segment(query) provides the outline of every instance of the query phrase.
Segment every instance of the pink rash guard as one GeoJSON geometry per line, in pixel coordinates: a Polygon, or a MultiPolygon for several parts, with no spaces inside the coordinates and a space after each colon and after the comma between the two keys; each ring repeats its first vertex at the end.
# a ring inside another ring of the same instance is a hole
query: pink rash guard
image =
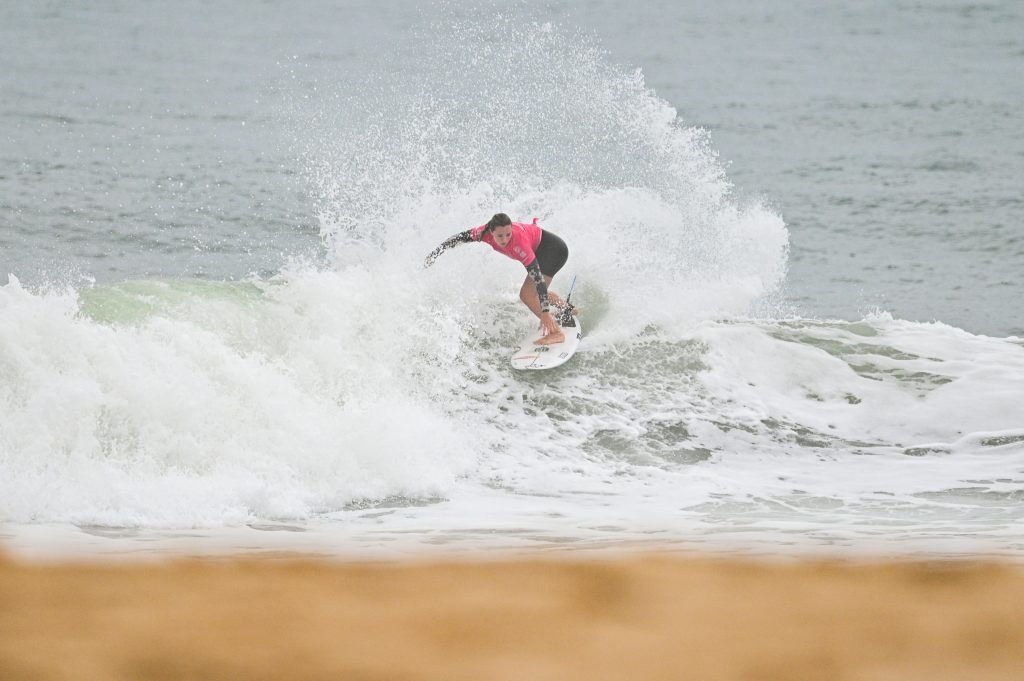
{"type": "Polygon", "coordinates": [[[531,264],[536,258],[535,251],[541,239],[542,230],[537,223],[539,219],[535,218],[532,223],[512,223],[512,237],[507,246],[502,249],[496,242],[491,232],[485,232],[486,224],[473,228],[471,232],[473,240],[487,243],[496,251],[508,257],[521,262],[525,267],[531,264]]]}
{"type": "MultiPolygon", "coordinates": [[[[424,266],[428,266],[444,251],[459,244],[477,241],[489,244],[495,251],[519,262],[526,268],[529,278],[533,280],[537,289],[538,298],[542,312],[548,312],[550,305],[546,282],[536,254],[544,233],[538,224],[538,218],[534,218],[533,223],[511,223],[512,235],[506,247],[502,248],[497,243],[492,233],[487,230],[486,224],[459,233],[447,239],[427,256],[424,266]]],[[[561,261],[552,264],[553,268],[552,275],[563,265],[568,254],[565,245],[558,237],[551,235],[554,240],[561,245],[561,261]]]]}

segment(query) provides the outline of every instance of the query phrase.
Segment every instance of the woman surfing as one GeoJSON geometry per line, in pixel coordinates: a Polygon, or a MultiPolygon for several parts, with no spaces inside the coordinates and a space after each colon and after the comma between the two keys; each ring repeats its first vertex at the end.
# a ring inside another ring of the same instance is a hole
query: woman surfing
{"type": "Polygon", "coordinates": [[[431,252],[425,259],[425,267],[432,265],[438,256],[446,250],[460,244],[476,241],[487,243],[496,251],[523,264],[528,272],[520,291],[520,299],[540,321],[542,336],[535,344],[548,345],[564,342],[565,337],[561,327],[549,310],[552,304],[559,308],[559,317],[567,320],[575,309],[548,288],[553,277],[564,265],[568,257],[568,248],[564,241],[552,232],[541,229],[535,217],[532,223],[513,223],[507,214],[497,213],[486,224],[457,234],[447,239],[431,252]]]}

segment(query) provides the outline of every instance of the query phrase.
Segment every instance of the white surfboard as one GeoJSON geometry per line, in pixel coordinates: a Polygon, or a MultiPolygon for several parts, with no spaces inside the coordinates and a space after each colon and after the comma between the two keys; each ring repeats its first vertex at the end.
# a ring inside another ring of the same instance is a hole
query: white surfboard
{"type": "Polygon", "coordinates": [[[511,364],[514,369],[521,370],[543,370],[558,367],[570,359],[576,351],[582,337],[582,329],[578,318],[573,316],[570,321],[562,326],[565,337],[564,342],[548,345],[539,345],[534,342],[541,337],[540,329],[533,329],[523,342],[521,346],[511,357],[511,364]]]}

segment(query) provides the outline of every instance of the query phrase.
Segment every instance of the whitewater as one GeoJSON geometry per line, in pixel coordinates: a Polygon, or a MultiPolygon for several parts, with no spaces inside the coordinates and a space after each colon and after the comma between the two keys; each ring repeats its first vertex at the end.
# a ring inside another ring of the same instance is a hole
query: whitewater
{"type": "Polygon", "coordinates": [[[366,69],[343,84],[318,80],[298,94],[287,84],[301,65],[284,62],[285,79],[270,94],[293,165],[286,180],[302,190],[316,234],[295,230],[296,247],[269,243],[281,261],[234,278],[189,275],[194,240],[162,257],[183,272],[104,277],[88,270],[38,283],[27,267],[9,273],[0,297],[0,539],[23,553],[69,552],[146,554],[168,550],[305,550],[349,557],[501,549],[709,548],[767,553],[1020,554],[1024,488],[1024,340],[1017,336],[981,335],[941,321],[909,321],[880,308],[848,320],[807,314],[787,293],[792,231],[770,199],[736,190],[707,129],[693,124],[649,86],[641,70],[619,64],[599,44],[556,22],[526,20],[514,13],[428,25],[390,56],[405,69],[366,69]],[[500,212],[550,228],[569,243],[570,259],[552,288],[563,292],[574,274],[587,335],[572,362],[551,372],[515,373],[507,356],[533,324],[517,298],[523,268],[476,245],[459,247],[425,270],[422,257],[443,239],[500,212]]]}

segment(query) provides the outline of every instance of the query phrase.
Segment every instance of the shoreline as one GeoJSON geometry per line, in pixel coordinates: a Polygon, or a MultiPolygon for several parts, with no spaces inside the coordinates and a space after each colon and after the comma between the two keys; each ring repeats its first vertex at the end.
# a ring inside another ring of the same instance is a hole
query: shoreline
{"type": "Polygon", "coordinates": [[[623,555],[660,555],[690,557],[716,556],[732,560],[770,560],[774,559],[913,562],[986,560],[1024,565],[1024,554],[979,536],[920,537],[913,539],[846,537],[841,540],[819,536],[793,537],[785,544],[747,532],[723,532],[716,534],[691,534],[680,538],[606,537],[563,539],[559,531],[528,530],[489,532],[485,529],[449,527],[442,533],[418,526],[386,532],[363,527],[345,532],[343,523],[288,522],[269,521],[240,525],[175,529],[119,527],[62,523],[36,524],[14,523],[0,524],[0,555],[28,563],[156,562],[188,557],[199,559],[277,559],[291,557],[353,563],[365,562],[474,560],[480,557],[511,561],[534,557],[566,555],[593,561],[623,555]]]}
{"type": "Polygon", "coordinates": [[[31,563],[0,553],[0,678],[45,681],[52,679],[574,679],[902,679],[1017,679],[1024,664],[1024,626],[1018,610],[1024,599],[1024,567],[1001,559],[899,560],[787,557],[769,560],[725,556],[631,553],[596,556],[554,555],[428,557],[400,561],[354,562],[308,557],[173,558],[157,562],[89,562],[31,563]]]}

